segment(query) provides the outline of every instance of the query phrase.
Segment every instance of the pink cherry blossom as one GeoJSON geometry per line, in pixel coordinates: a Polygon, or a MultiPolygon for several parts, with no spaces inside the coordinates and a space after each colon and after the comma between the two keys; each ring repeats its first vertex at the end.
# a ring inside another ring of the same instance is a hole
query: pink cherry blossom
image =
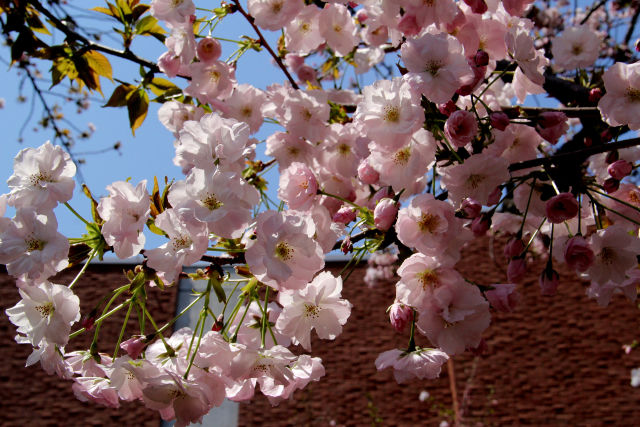
{"type": "Polygon", "coordinates": [[[621,180],[632,172],[633,168],[632,164],[626,160],[620,159],[609,165],[607,169],[608,173],[616,180],[621,180]]]}
{"type": "Polygon", "coordinates": [[[485,292],[485,296],[493,308],[501,312],[512,312],[517,305],[521,297],[519,293],[517,292],[515,284],[492,284],[493,289],[492,289],[485,292]]]}
{"type": "Polygon", "coordinates": [[[626,124],[633,130],[640,130],[640,63],[628,64],[617,62],[605,71],[602,77],[605,87],[606,94],[599,100],[598,107],[606,122],[612,126],[618,126],[626,124]]]}
{"type": "Polygon", "coordinates": [[[285,44],[288,51],[300,54],[305,54],[309,53],[318,47],[324,40],[320,32],[319,17],[321,13],[320,9],[314,5],[307,5],[297,14],[293,20],[289,20],[284,29],[285,33],[285,44]]]}
{"type": "Polygon", "coordinates": [[[579,272],[584,272],[591,267],[594,261],[594,254],[587,241],[583,236],[578,235],[566,240],[564,251],[564,259],[568,266],[579,272]]]}
{"type": "Polygon", "coordinates": [[[328,272],[321,272],[306,287],[300,290],[280,293],[278,299],[283,308],[282,314],[278,318],[275,327],[283,334],[294,338],[294,342],[298,342],[305,350],[311,351],[310,333],[313,328],[321,339],[334,340],[342,331],[342,326],[346,323],[351,311],[351,305],[348,301],[341,298],[342,284],[342,278],[333,276],[328,272]]]}
{"type": "Polygon", "coordinates": [[[72,196],[75,183],[73,178],[76,172],[76,167],[69,156],[60,146],[54,146],[48,141],[43,145],[37,148],[26,148],[20,151],[13,161],[14,173],[7,181],[10,191],[8,204],[17,208],[26,207],[43,210],[52,209],[59,203],[67,202],[72,196]]]}
{"type": "Polygon", "coordinates": [[[547,201],[545,209],[548,221],[555,224],[561,223],[575,217],[579,211],[579,205],[574,195],[570,193],[560,193],[547,201]]]}
{"type": "Polygon", "coordinates": [[[169,23],[182,23],[188,20],[193,13],[195,13],[195,6],[192,0],[153,0],[151,3],[150,13],[158,20],[166,21],[169,23]]]}
{"type": "Polygon", "coordinates": [[[319,22],[320,35],[325,39],[327,44],[340,56],[347,56],[358,43],[357,29],[349,11],[345,6],[338,4],[326,4],[320,15],[319,22]]]}
{"type": "Polygon", "coordinates": [[[298,162],[294,162],[287,168],[283,171],[280,177],[280,183],[278,193],[279,198],[287,203],[290,209],[299,210],[307,210],[311,207],[316,197],[318,188],[318,183],[314,175],[306,165],[298,162]]]}
{"type": "Polygon", "coordinates": [[[552,52],[556,65],[562,68],[569,70],[579,68],[585,68],[593,66],[600,53],[600,47],[601,41],[599,36],[592,30],[586,26],[579,26],[566,28],[559,37],[554,37],[552,45],[552,52]]]}
{"type": "Polygon", "coordinates": [[[458,110],[450,115],[445,124],[444,130],[450,142],[457,147],[463,147],[472,141],[475,137],[478,131],[478,126],[474,116],[472,113],[464,110],[458,110]]]}
{"type": "Polygon", "coordinates": [[[440,34],[436,35],[428,33],[416,39],[410,39],[402,45],[401,52],[402,59],[409,72],[406,76],[415,87],[433,103],[444,103],[448,101],[459,87],[470,82],[473,76],[472,71],[463,55],[463,47],[456,39],[448,35],[440,34]]]}
{"type": "Polygon", "coordinates": [[[197,55],[199,60],[206,63],[210,63],[218,59],[221,55],[222,51],[221,45],[219,41],[211,37],[204,37],[198,42],[196,50],[197,55]]]}
{"type": "Polygon", "coordinates": [[[398,208],[397,203],[393,199],[385,198],[379,201],[374,211],[374,222],[377,228],[382,231],[387,231],[393,224],[397,216],[398,208]]]}
{"type": "Polygon", "coordinates": [[[378,356],[375,362],[377,370],[381,370],[392,367],[394,376],[397,382],[401,384],[414,378],[423,379],[434,379],[438,377],[441,371],[441,367],[449,358],[446,353],[438,349],[418,349],[408,352],[397,349],[393,349],[382,353],[378,356]]]}
{"type": "Polygon", "coordinates": [[[295,290],[303,288],[324,265],[323,252],[320,246],[313,238],[316,230],[314,224],[309,218],[298,215],[288,214],[272,211],[267,211],[256,216],[257,223],[255,231],[257,238],[248,242],[245,256],[252,273],[261,281],[278,290],[287,289],[295,290]]]}
{"type": "Polygon", "coordinates": [[[305,3],[301,0],[247,0],[248,11],[255,20],[256,24],[262,28],[273,31],[281,29],[297,15],[301,11],[305,3]]]}
{"type": "Polygon", "coordinates": [[[636,256],[640,251],[640,240],[636,237],[630,235],[621,225],[613,225],[594,234],[590,237],[589,242],[595,256],[594,263],[585,271],[593,282],[602,285],[610,281],[618,284],[623,283],[626,279],[626,272],[631,269],[638,266],[636,256]]]}
{"type": "Polygon", "coordinates": [[[33,345],[37,346],[45,339],[49,344],[63,347],[67,344],[71,326],[80,319],[79,299],[68,287],[45,281],[19,290],[22,299],[15,305],[5,311],[12,323],[17,326],[18,333],[26,336],[33,345]]]}
{"type": "Polygon", "coordinates": [[[146,188],[146,180],[142,180],[135,188],[130,182],[118,181],[108,186],[109,196],[101,199],[97,207],[97,211],[105,222],[101,230],[106,242],[113,247],[116,254],[119,258],[128,258],[137,254],[144,248],[145,236],[141,233],[150,214],[149,194],[146,188]]]}

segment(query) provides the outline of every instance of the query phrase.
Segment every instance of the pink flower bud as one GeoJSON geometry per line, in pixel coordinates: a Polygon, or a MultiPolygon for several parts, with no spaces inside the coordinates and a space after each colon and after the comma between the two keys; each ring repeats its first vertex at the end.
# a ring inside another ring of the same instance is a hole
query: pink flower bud
{"type": "Polygon", "coordinates": [[[369,209],[375,209],[379,201],[385,198],[393,198],[394,194],[390,187],[382,187],[375,193],[371,199],[368,204],[369,209]]]}
{"type": "Polygon", "coordinates": [[[500,312],[512,312],[515,308],[520,299],[520,294],[517,292],[515,284],[495,284],[491,286],[495,288],[484,293],[491,306],[496,310],[500,312]]]}
{"type": "Polygon", "coordinates": [[[634,166],[629,162],[625,160],[620,159],[609,165],[607,170],[609,174],[612,177],[617,180],[621,180],[632,172],[634,166]]]}
{"type": "Polygon", "coordinates": [[[489,206],[496,205],[500,200],[502,193],[501,188],[497,187],[489,194],[487,204],[489,206]]]}
{"type": "Polygon", "coordinates": [[[483,215],[477,217],[473,220],[471,225],[471,229],[475,236],[478,237],[484,236],[490,227],[492,221],[483,215]]]}
{"type": "Polygon", "coordinates": [[[538,122],[536,129],[539,135],[552,144],[555,144],[564,133],[568,130],[569,126],[567,122],[568,118],[564,112],[553,112],[549,111],[541,113],[538,117],[538,122]]]}
{"type": "Polygon", "coordinates": [[[211,330],[211,331],[216,332],[218,332],[222,330],[224,326],[224,318],[223,314],[220,314],[213,324],[211,330]]]}
{"type": "Polygon", "coordinates": [[[579,205],[572,193],[561,193],[546,201],[545,210],[548,221],[555,224],[561,223],[576,216],[579,210],[579,205]]]}
{"type": "Polygon", "coordinates": [[[490,122],[492,127],[501,131],[504,131],[509,124],[510,124],[510,120],[507,114],[501,111],[496,112],[492,112],[490,115],[490,122]]]}
{"type": "Polygon", "coordinates": [[[447,103],[438,105],[438,110],[444,115],[449,116],[453,113],[458,109],[454,102],[450,100],[447,103]]]}
{"type": "Polygon", "coordinates": [[[356,12],[355,16],[359,23],[364,23],[368,18],[368,14],[366,9],[360,9],[356,12]]]}
{"type": "Polygon", "coordinates": [[[364,159],[360,164],[358,168],[358,178],[365,184],[376,184],[379,179],[379,173],[364,159]]]}
{"type": "Polygon", "coordinates": [[[137,359],[144,349],[147,344],[145,337],[141,336],[135,336],[121,343],[120,347],[128,354],[131,359],[137,359]]]}
{"type": "Polygon", "coordinates": [[[393,302],[395,303],[390,307],[389,311],[389,315],[390,321],[392,325],[396,330],[396,331],[401,332],[411,323],[413,315],[413,311],[411,307],[405,305],[397,302],[393,302]]]}
{"type": "Polygon", "coordinates": [[[588,98],[590,102],[595,103],[596,103],[602,98],[603,94],[601,89],[599,88],[594,88],[590,90],[588,98]]]}
{"type": "MultiPolygon", "coordinates": [[[[483,50],[478,50],[475,55],[474,58],[475,65],[478,67],[483,67],[488,65],[489,61],[489,56],[487,52],[483,50]]],[[[484,3],[484,0],[478,0],[483,3],[486,11],[486,3],[484,3]]]]}
{"type": "Polygon", "coordinates": [[[199,60],[206,63],[210,63],[217,60],[220,56],[222,52],[221,44],[218,40],[211,37],[205,37],[200,40],[197,45],[196,52],[199,60]]]}
{"type": "Polygon", "coordinates": [[[83,328],[87,331],[89,331],[93,329],[94,323],[96,319],[95,317],[95,313],[92,312],[92,313],[82,318],[81,322],[80,323],[83,328]]]}
{"type": "Polygon", "coordinates": [[[524,257],[520,257],[516,258],[513,258],[509,263],[507,270],[507,277],[509,282],[517,283],[521,281],[524,277],[526,273],[526,262],[524,257]]]}
{"type": "Polygon", "coordinates": [[[345,205],[340,208],[334,215],[332,219],[335,222],[343,224],[348,224],[356,218],[356,212],[354,208],[345,205]]]}
{"type": "Polygon", "coordinates": [[[608,194],[616,192],[619,188],[620,184],[620,181],[614,178],[609,178],[604,181],[603,186],[605,190],[608,194]]]}
{"type": "Polygon", "coordinates": [[[460,210],[461,209],[464,214],[466,218],[472,219],[477,217],[481,214],[482,205],[478,202],[471,198],[467,198],[462,201],[460,210]]]}
{"type": "Polygon", "coordinates": [[[505,257],[509,258],[509,259],[520,256],[524,250],[525,246],[523,241],[519,238],[514,237],[508,241],[504,249],[504,253],[505,257]]]}
{"type": "Polygon", "coordinates": [[[488,9],[488,7],[485,1],[486,0],[464,0],[465,3],[471,8],[472,12],[477,14],[481,14],[485,13],[488,9]]]}
{"type": "Polygon", "coordinates": [[[605,130],[601,132],[600,136],[602,143],[605,143],[611,140],[612,138],[613,137],[611,132],[610,129],[605,129],[605,130]]]}
{"type": "Polygon", "coordinates": [[[608,153],[605,159],[605,162],[610,165],[611,164],[619,160],[619,153],[617,150],[613,150],[608,153]]]}
{"type": "Polygon", "coordinates": [[[345,254],[346,254],[352,251],[353,247],[353,245],[351,241],[350,236],[347,236],[343,241],[341,245],[341,251],[345,254]]]}
{"type": "Polygon", "coordinates": [[[559,277],[558,273],[549,266],[542,273],[539,279],[539,285],[541,289],[541,294],[547,296],[551,296],[556,294],[559,282],[559,277]]]}
{"type": "Polygon", "coordinates": [[[296,73],[297,75],[299,80],[303,82],[315,82],[316,80],[316,71],[311,67],[305,64],[296,69],[296,73]]]}
{"type": "Polygon", "coordinates": [[[594,254],[585,238],[580,235],[576,235],[568,240],[565,245],[564,256],[565,261],[568,266],[574,269],[578,272],[584,272],[592,266],[594,262],[594,254]]]}
{"type": "Polygon", "coordinates": [[[382,231],[387,231],[395,221],[398,210],[398,207],[395,201],[389,198],[383,198],[376,206],[374,213],[374,221],[376,228],[382,231]]]}

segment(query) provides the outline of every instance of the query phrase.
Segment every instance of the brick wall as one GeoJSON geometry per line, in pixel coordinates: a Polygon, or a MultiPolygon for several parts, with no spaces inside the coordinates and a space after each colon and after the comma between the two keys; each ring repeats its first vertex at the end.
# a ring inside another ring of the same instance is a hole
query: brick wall
{"type": "MultiPolygon", "coordinates": [[[[156,412],[148,410],[139,402],[124,404],[117,410],[109,409],[95,404],[79,402],[73,395],[71,381],[64,381],[55,376],[49,376],[37,364],[25,369],[26,359],[31,352],[31,347],[14,343],[15,326],[10,323],[4,311],[18,302],[20,298],[13,278],[7,275],[5,269],[0,266],[0,305],[2,312],[0,318],[0,426],[46,426],[75,425],[98,426],[110,425],[159,427],[160,419],[156,412]]],[[[102,264],[91,266],[81,280],[74,287],[74,292],[81,298],[81,313],[85,314],[100,300],[107,290],[125,284],[122,272],[126,266],[102,264]]],[[[148,305],[152,313],[158,313],[154,319],[163,323],[173,317],[175,310],[175,288],[164,292],[155,289],[148,292],[148,305]]],[[[126,311],[122,310],[102,324],[101,335],[109,339],[99,340],[99,350],[112,354],[126,311]]],[[[73,340],[65,350],[88,349],[93,334],[87,333],[73,340]]],[[[78,272],[77,268],[60,275],[59,283],[69,283],[78,272]]],[[[128,334],[136,333],[137,315],[133,311],[128,334]]]]}

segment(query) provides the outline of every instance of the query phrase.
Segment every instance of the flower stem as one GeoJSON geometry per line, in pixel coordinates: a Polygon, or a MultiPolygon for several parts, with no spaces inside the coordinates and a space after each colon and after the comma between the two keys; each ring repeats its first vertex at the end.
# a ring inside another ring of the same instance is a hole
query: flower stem
{"type": "Polygon", "coordinates": [[[74,209],[70,206],[68,202],[64,202],[64,205],[79,219],[84,223],[87,225],[90,225],[90,223],[85,219],[74,209]]]}
{"type": "Polygon", "coordinates": [[[96,249],[93,249],[91,252],[89,257],[84,265],[73,280],[68,286],[70,290],[77,282],[86,270],[88,266],[97,253],[96,249]]]}

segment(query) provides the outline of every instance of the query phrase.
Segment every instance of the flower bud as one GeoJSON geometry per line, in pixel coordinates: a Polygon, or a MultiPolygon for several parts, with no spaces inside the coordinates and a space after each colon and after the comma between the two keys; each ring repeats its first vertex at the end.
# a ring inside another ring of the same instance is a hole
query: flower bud
{"type": "Polygon", "coordinates": [[[477,238],[485,235],[491,225],[491,219],[485,216],[486,215],[482,215],[475,218],[472,222],[471,226],[471,230],[477,238]]]}
{"type": "Polygon", "coordinates": [[[368,207],[371,209],[375,209],[379,201],[385,198],[393,198],[394,194],[391,188],[391,187],[386,186],[381,188],[373,195],[373,197],[369,200],[368,207]]]}
{"type": "Polygon", "coordinates": [[[509,282],[517,283],[521,281],[524,277],[526,273],[526,262],[524,257],[518,257],[512,259],[509,263],[507,270],[507,277],[509,282]]]}
{"type": "Polygon", "coordinates": [[[364,159],[360,164],[358,168],[358,178],[365,184],[373,185],[377,183],[379,179],[379,173],[364,159]]]}
{"type": "Polygon", "coordinates": [[[600,133],[601,142],[604,143],[605,143],[611,140],[612,138],[613,137],[611,132],[610,129],[606,129],[600,133]]]}
{"type": "Polygon", "coordinates": [[[539,285],[541,289],[541,294],[547,296],[551,296],[556,294],[559,282],[559,276],[557,272],[551,268],[550,263],[543,271],[539,279],[539,285]]]}
{"type": "Polygon", "coordinates": [[[584,272],[592,266],[594,262],[594,254],[588,243],[584,237],[580,235],[576,235],[565,242],[564,257],[566,264],[578,272],[584,272]]]}
{"type": "MultiPolygon", "coordinates": [[[[483,50],[478,50],[475,55],[474,58],[475,65],[479,67],[483,67],[488,65],[489,61],[489,56],[487,52],[483,50]]],[[[486,11],[486,3],[484,3],[484,0],[478,0],[484,4],[484,7],[486,11]]]]}
{"type": "Polygon", "coordinates": [[[561,193],[546,201],[545,211],[547,218],[551,223],[558,224],[575,217],[578,213],[579,207],[578,203],[572,193],[561,193]]]}
{"type": "Polygon", "coordinates": [[[87,331],[89,331],[93,329],[94,323],[96,319],[96,313],[92,311],[91,313],[83,317],[80,323],[83,328],[87,331]]]}
{"type": "Polygon", "coordinates": [[[619,160],[619,152],[616,150],[612,150],[614,151],[611,151],[606,155],[605,162],[610,165],[611,164],[619,160]]]}
{"type": "Polygon", "coordinates": [[[515,284],[492,284],[493,289],[485,292],[485,295],[491,306],[496,310],[502,312],[512,312],[515,308],[520,299],[520,294],[517,292],[515,284]]]}
{"type": "Polygon", "coordinates": [[[398,210],[398,207],[395,201],[389,198],[383,198],[376,206],[374,213],[374,221],[376,228],[382,231],[387,231],[395,221],[398,210]]]}
{"type": "Polygon", "coordinates": [[[120,346],[123,350],[127,352],[127,353],[131,359],[137,359],[144,349],[147,344],[147,340],[142,336],[133,336],[133,337],[121,343],[120,346]]]}
{"type": "Polygon", "coordinates": [[[359,23],[364,23],[368,18],[368,14],[366,9],[360,9],[356,12],[355,16],[359,23]]]}
{"type": "Polygon", "coordinates": [[[490,123],[492,127],[501,131],[504,131],[509,124],[510,124],[510,120],[507,114],[501,111],[499,111],[490,113],[490,123]]]}
{"type": "Polygon", "coordinates": [[[604,189],[608,194],[616,192],[619,189],[620,181],[614,178],[609,178],[604,181],[603,186],[604,189]]]}
{"type": "Polygon", "coordinates": [[[509,259],[520,256],[524,250],[525,246],[521,238],[514,237],[508,241],[504,249],[504,253],[505,257],[509,258],[509,259]]]}
{"type": "Polygon", "coordinates": [[[447,103],[438,105],[438,110],[444,115],[448,117],[458,109],[454,102],[450,100],[447,103]]]}
{"type": "Polygon", "coordinates": [[[541,136],[547,141],[553,144],[557,143],[560,137],[567,131],[569,127],[567,123],[568,118],[564,112],[558,112],[548,111],[542,113],[538,116],[536,130],[540,136],[541,136]]]}
{"type": "Polygon", "coordinates": [[[351,241],[350,236],[346,236],[341,245],[341,251],[345,254],[346,254],[352,251],[353,247],[353,245],[351,241]]]}
{"type": "Polygon", "coordinates": [[[398,332],[402,332],[412,320],[413,314],[413,309],[410,307],[400,303],[394,301],[394,304],[390,307],[389,311],[389,315],[390,321],[392,325],[398,332]]]}
{"type": "Polygon", "coordinates": [[[465,3],[471,8],[472,12],[477,14],[481,14],[485,13],[488,9],[488,7],[485,1],[486,0],[464,0],[465,3]]]}
{"type": "Polygon", "coordinates": [[[299,80],[303,82],[315,82],[316,80],[316,71],[311,67],[305,64],[296,69],[296,73],[297,75],[299,80]]]}
{"type": "Polygon", "coordinates": [[[219,41],[211,37],[205,37],[198,42],[196,50],[197,56],[199,60],[205,63],[210,63],[217,60],[220,56],[222,52],[221,45],[219,41]]]}
{"type": "Polygon", "coordinates": [[[482,206],[480,203],[473,199],[469,198],[466,198],[462,201],[460,210],[463,212],[465,218],[473,219],[479,216],[481,212],[482,206]]]}
{"type": "Polygon", "coordinates": [[[216,332],[218,332],[222,330],[224,326],[224,319],[223,314],[220,314],[213,324],[211,330],[211,331],[216,332]]]}
{"type": "Polygon", "coordinates": [[[588,98],[590,102],[595,103],[596,103],[602,98],[603,94],[601,89],[599,88],[594,88],[590,90],[588,98]]]}
{"type": "Polygon", "coordinates": [[[478,133],[478,126],[474,115],[466,110],[457,110],[450,115],[445,124],[444,129],[445,133],[452,144],[457,147],[463,147],[472,141],[478,133]]]}
{"type": "Polygon", "coordinates": [[[630,162],[621,159],[616,161],[609,165],[607,170],[610,176],[617,180],[621,180],[632,172],[633,166],[630,162]]]}
{"type": "Polygon", "coordinates": [[[335,222],[343,224],[347,224],[356,219],[356,213],[355,209],[349,206],[343,205],[334,215],[332,219],[334,223],[335,222]]]}

